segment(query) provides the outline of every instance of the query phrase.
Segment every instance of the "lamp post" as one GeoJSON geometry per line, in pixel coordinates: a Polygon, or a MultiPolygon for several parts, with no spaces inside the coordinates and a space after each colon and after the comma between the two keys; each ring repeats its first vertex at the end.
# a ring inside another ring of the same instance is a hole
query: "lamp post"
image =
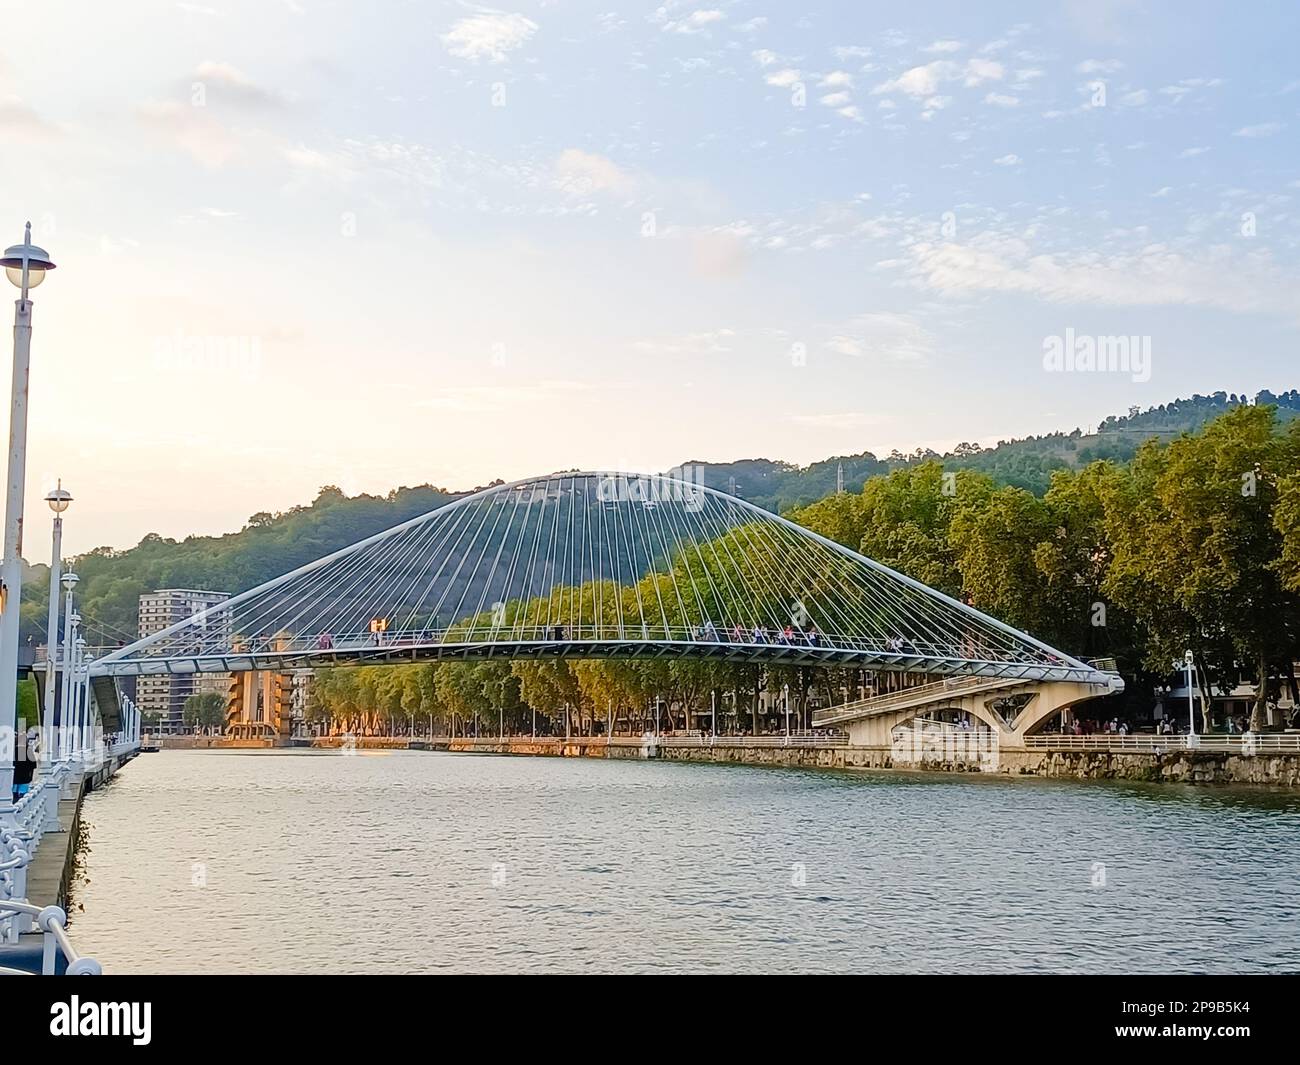
{"type": "Polygon", "coordinates": [[[11,806],[15,757],[17,753],[16,732],[17,669],[22,568],[22,532],[26,463],[27,411],[32,304],[28,297],[31,289],[38,286],[55,266],[45,250],[31,244],[31,223],[27,223],[23,244],[8,247],[0,261],[8,278],[21,292],[15,304],[9,447],[2,563],[0,561],[0,733],[12,738],[11,754],[0,759],[0,809],[11,806]]]}
{"type": "Polygon", "coordinates": [[[789,687],[786,683],[783,687],[783,702],[785,721],[785,730],[787,741],[790,736],[789,687]]]}
{"type": "Polygon", "coordinates": [[[1184,657],[1184,661],[1186,669],[1186,680],[1188,692],[1189,714],[1189,729],[1188,746],[1195,746],[1196,733],[1194,700],[1193,695],[1193,678],[1194,656],[1192,650],[1186,650],[1184,657]]]}
{"type": "Polygon", "coordinates": [[[50,573],[49,600],[47,619],[47,658],[43,716],[45,728],[44,759],[48,765],[54,760],[54,742],[56,734],[55,693],[59,644],[59,589],[61,574],[62,515],[72,501],[71,495],[61,488],[61,479],[57,487],[46,495],[46,501],[54,513],[53,526],[53,540],[50,573]]]}
{"type": "MultiPolygon", "coordinates": [[[[81,662],[85,644],[84,639],[78,635],[71,643],[71,671],[69,676],[65,677],[70,694],[70,708],[69,725],[73,759],[80,762],[82,751],[81,715],[80,702],[81,662]]],[[[79,626],[80,616],[74,613],[74,622],[79,626]]]]}
{"type": "Polygon", "coordinates": [[[74,572],[70,570],[61,576],[61,583],[65,591],[64,621],[61,659],[60,663],[61,681],[60,686],[58,748],[60,761],[66,760],[70,752],[68,730],[70,702],[71,662],[78,618],[73,609],[73,592],[80,578],[74,572]]]}
{"type": "Polygon", "coordinates": [[[94,656],[84,653],[84,642],[83,640],[81,692],[82,709],[83,764],[86,760],[86,752],[89,752],[90,760],[93,765],[102,763],[101,732],[95,728],[91,710],[90,671],[94,656]]]}
{"type": "Polygon", "coordinates": [[[64,652],[62,673],[61,728],[64,738],[64,760],[71,760],[75,744],[75,733],[73,729],[74,693],[77,663],[76,658],[76,643],[80,621],[80,615],[71,608],[71,591],[65,576],[65,588],[69,588],[66,598],[68,609],[63,641],[64,652]]]}

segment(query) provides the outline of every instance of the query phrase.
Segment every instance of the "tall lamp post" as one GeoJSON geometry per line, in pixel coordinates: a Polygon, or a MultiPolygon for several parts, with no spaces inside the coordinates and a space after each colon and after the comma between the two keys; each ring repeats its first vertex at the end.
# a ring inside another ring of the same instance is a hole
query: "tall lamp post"
{"type": "Polygon", "coordinates": [[[1195,720],[1195,708],[1193,694],[1193,679],[1194,655],[1191,650],[1186,650],[1184,660],[1186,671],[1186,681],[1188,693],[1189,715],[1189,735],[1188,742],[1189,746],[1195,746],[1197,734],[1195,720]]]}
{"type": "Polygon", "coordinates": [[[66,761],[70,759],[72,751],[71,715],[74,656],[79,617],[73,608],[73,592],[80,578],[73,572],[69,571],[60,578],[65,592],[65,614],[62,647],[61,673],[59,761],[66,761]]]}
{"type": "Polygon", "coordinates": [[[61,479],[57,487],[46,495],[46,501],[54,513],[53,526],[53,541],[50,571],[49,602],[47,618],[47,659],[44,698],[44,731],[46,739],[43,744],[44,757],[47,764],[56,760],[54,748],[56,731],[55,695],[57,662],[59,650],[59,590],[61,574],[62,513],[66,511],[72,500],[71,494],[61,488],[61,479]]]}
{"type": "Polygon", "coordinates": [[[27,410],[32,306],[28,293],[43,281],[46,273],[56,267],[45,250],[32,244],[30,223],[26,225],[24,243],[7,248],[0,261],[8,278],[21,292],[15,306],[9,447],[2,563],[0,561],[0,734],[7,733],[11,754],[0,758],[0,808],[8,808],[12,802],[14,759],[17,752],[16,733],[17,670],[22,568],[22,529],[26,465],[27,410]]]}

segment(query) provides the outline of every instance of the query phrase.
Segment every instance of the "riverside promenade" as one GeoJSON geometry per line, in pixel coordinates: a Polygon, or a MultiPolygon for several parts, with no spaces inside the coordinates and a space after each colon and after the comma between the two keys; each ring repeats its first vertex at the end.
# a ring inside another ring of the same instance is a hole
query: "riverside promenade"
{"type": "Polygon", "coordinates": [[[139,736],[127,735],[111,745],[88,746],[75,760],[70,758],[47,767],[27,796],[12,811],[6,824],[0,825],[0,973],[44,974],[99,973],[99,964],[78,954],[65,933],[68,890],[73,876],[84,796],[107,783],[139,753],[139,736]]]}

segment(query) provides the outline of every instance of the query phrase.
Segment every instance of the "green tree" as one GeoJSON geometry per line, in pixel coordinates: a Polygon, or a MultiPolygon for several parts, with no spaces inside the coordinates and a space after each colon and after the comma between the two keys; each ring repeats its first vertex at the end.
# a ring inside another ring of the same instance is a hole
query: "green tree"
{"type": "Polygon", "coordinates": [[[204,729],[219,727],[224,724],[226,702],[219,693],[209,691],[192,694],[185,701],[183,708],[183,720],[186,726],[190,728],[197,726],[204,729]]]}
{"type": "MultiPolygon", "coordinates": [[[[1111,485],[1107,495],[1107,526],[1115,555],[1104,586],[1142,622],[1147,634],[1147,658],[1154,665],[1168,665],[1190,646],[1203,672],[1225,687],[1235,682],[1240,664],[1255,673],[1258,693],[1251,717],[1252,728],[1261,726],[1271,677],[1289,668],[1300,620],[1300,600],[1284,587],[1281,569],[1284,535],[1274,518],[1281,488],[1296,464],[1291,434],[1278,434],[1273,407],[1238,407],[1207,425],[1201,433],[1185,435],[1162,448],[1151,442],[1140,449],[1123,478],[1111,485]]],[[[1203,706],[1209,709],[1208,693],[1203,691],[1203,706]]]]}

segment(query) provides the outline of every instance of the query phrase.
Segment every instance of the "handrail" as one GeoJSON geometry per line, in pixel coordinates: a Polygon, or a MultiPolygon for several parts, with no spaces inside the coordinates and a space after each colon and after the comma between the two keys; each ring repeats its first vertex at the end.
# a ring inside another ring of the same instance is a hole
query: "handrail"
{"type": "Polygon", "coordinates": [[[1025,747],[1037,749],[1080,750],[1129,750],[1149,752],[1169,750],[1199,750],[1248,754],[1273,751],[1300,751],[1300,734],[1255,733],[1235,734],[1212,734],[1190,737],[1186,734],[1101,734],[1082,735],[1038,734],[1025,737],[1025,747]]]}
{"type": "Polygon", "coordinates": [[[1023,678],[1001,678],[982,676],[969,676],[945,679],[881,694],[853,702],[825,708],[814,712],[814,722],[826,725],[838,723],[850,717],[864,716],[910,704],[919,698],[924,702],[927,696],[988,687],[1011,686],[1023,682],[1023,678]]]}
{"type": "MultiPolygon", "coordinates": [[[[102,965],[96,960],[78,953],[66,933],[67,914],[63,908],[58,906],[39,907],[21,900],[0,900],[0,916],[7,913],[34,918],[43,935],[42,975],[55,975],[57,954],[61,954],[65,960],[65,975],[102,975],[102,965]]],[[[0,973],[13,970],[0,969],[0,973]]]]}

